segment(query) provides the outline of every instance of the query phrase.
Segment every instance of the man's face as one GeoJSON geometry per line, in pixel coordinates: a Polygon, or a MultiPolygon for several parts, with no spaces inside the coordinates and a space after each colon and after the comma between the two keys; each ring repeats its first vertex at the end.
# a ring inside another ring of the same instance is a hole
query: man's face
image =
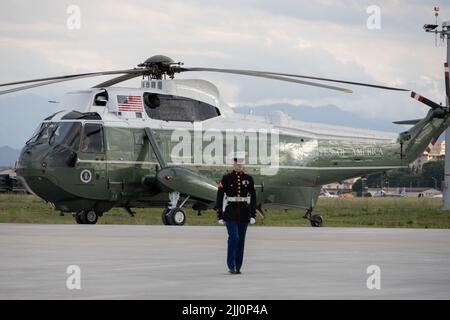
{"type": "Polygon", "coordinates": [[[239,172],[241,172],[243,169],[243,164],[235,162],[234,163],[233,167],[234,171],[239,172]]]}

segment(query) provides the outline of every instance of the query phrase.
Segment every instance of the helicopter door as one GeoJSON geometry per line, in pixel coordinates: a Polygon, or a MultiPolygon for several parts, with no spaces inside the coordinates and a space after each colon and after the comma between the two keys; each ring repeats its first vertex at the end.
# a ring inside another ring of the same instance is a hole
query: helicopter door
{"type": "MultiPolygon", "coordinates": [[[[107,195],[106,163],[105,147],[104,142],[103,126],[99,123],[86,123],[83,128],[81,144],[78,156],[78,167],[80,171],[79,177],[83,186],[88,185],[93,187],[87,191],[90,198],[94,197],[95,198],[104,199],[107,195]]],[[[85,187],[84,190],[88,190],[85,187]]]]}
{"type": "MultiPolygon", "coordinates": [[[[133,193],[132,189],[136,181],[134,181],[135,162],[133,150],[134,141],[132,133],[129,128],[115,127],[105,127],[105,133],[107,145],[107,152],[108,164],[107,166],[109,191],[111,200],[115,201],[119,201],[123,198],[129,196],[133,193]]],[[[137,181],[138,184],[141,181],[137,181]]]]}

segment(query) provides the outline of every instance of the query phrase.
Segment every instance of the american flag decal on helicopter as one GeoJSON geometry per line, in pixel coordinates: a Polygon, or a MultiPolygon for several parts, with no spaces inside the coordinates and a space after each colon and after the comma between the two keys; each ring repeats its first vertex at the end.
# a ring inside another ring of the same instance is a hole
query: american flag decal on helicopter
{"type": "Polygon", "coordinates": [[[127,111],[130,112],[143,112],[142,97],[140,96],[132,96],[118,95],[117,97],[118,107],[118,111],[121,112],[127,111]]]}

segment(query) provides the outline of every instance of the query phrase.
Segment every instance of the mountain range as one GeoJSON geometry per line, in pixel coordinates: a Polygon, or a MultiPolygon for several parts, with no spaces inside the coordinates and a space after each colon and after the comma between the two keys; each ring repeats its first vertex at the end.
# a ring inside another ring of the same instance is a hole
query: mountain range
{"type": "Polygon", "coordinates": [[[14,167],[14,165],[19,156],[20,150],[14,149],[8,146],[1,146],[0,149],[0,167],[14,167]]]}

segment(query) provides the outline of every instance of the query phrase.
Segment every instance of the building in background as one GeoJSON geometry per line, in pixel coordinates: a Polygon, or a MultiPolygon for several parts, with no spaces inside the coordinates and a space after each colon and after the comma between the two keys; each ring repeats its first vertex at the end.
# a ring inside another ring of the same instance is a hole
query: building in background
{"type": "Polygon", "coordinates": [[[445,155],[445,140],[442,141],[437,143],[428,150],[428,149],[423,152],[422,155],[417,158],[410,166],[413,169],[417,171],[421,171],[424,164],[430,161],[444,161],[445,155]]]}

